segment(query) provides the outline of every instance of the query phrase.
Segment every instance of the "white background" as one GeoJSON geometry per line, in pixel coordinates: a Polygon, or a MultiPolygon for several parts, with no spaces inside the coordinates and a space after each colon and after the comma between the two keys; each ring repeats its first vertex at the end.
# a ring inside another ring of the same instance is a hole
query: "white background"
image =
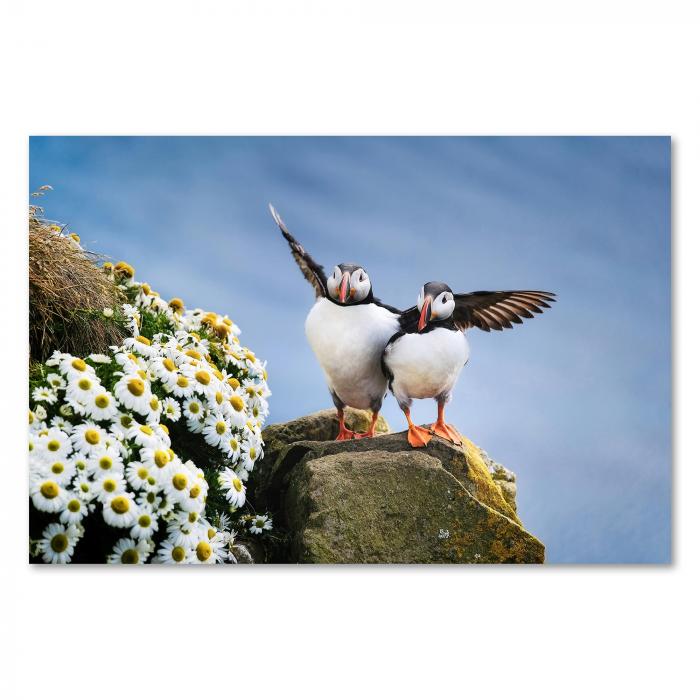
{"type": "Polygon", "coordinates": [[[698,566],[697,521],[698,468],[696,440],[698,249],[700,168],[699,27],[692,3],[674,2],[498,2],[302,2],[73,2],[3,3],[0,18],[2,222],[1,304],[2,562],[0,681],[4,698],[190,698],[218,693],[225,697],[514,697],[689,697],[697,692],[698,566]],[[326,568],[267,567],[181,571],[27,567],[25,442],[27,285],[26,274],[27,138],[29,134],[124,134],[157,134],[672,134],[674,141],[675,436],[674,566],[659,568],[424,567],[326,568]]]}

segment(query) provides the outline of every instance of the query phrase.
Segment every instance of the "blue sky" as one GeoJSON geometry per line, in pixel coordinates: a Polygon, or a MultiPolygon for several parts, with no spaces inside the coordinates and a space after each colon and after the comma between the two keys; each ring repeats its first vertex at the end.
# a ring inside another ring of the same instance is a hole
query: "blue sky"
{"type": "MultiPolygon", "coordinates": [[[[401,308],[414,304],[422,282],[442,279],[456,291],[523,288],[555,291],[560,299],[551,311],[503,333],[468,332],[472,355],[448,406],[447,418],[497,460],[518,473],[518,510],[527,528],[544,541],[550,563],[670,562],[671,555],[670,205],[671,145],[668,137],[600,138],[332,138],[171,138],[35,137],[30,140],[30,190],[47,183],[56,189],[44,201],[49,217],[68,223],[89,248],[134,264],[138,277],[167,297],[181,295],[187,304],[227,313],[242,327],[242,341],[269,362],[272,422],[283,421],[331,405],[323,377],[306,342],[302,326],[314,294],[297,269],[268,212],[271,200],[299,240],[327,268],[340,261],[358,261],[370,272],[376,295],[401,308]]],[[[383,410],[393,428],[404,429],[404,418],[390,395],[383,410]]],[[[414,413],[419,421],[433,421],[434,402],[417,402],[414,413]]]]}

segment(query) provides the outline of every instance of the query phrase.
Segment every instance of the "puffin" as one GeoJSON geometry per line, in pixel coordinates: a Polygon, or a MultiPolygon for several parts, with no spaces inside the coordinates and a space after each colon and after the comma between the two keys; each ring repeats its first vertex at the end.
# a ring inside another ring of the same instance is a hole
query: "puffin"
{"type": "Polygon", "coordinates": [[[338,416],[339,430],[336,440],[374,437],[380,409],[387,392],[388,382],[382,370],[381,359],[389,339],[400,330],[399,318],[402,312],[396,308],[383,303],[374,296],[371,280],[364,267],[355,263],[341,263],[335,266],[329,276],[292,235],[271,203],[270,211],[283,236],[288,243],[293,257],[304,276],[314,289],[316,299],[306,319],[305,330],[308,341],[323,371],[338,416]],[[369,430],[364,433],[355,433],[347,428],[344,421],[344,411],[347,406],[373,411],[369,430]]]}
{"type": "Polygon", "coordinates": [[[541,291],[481,291],[455,294],[449,286],[442,282],[428,282],[421,288],[416,306],[399,315],[400,330],[390,338],[382,355],[382,368],[389,386],[408,422],[408,442],[413,448],[425,447],[435,434],[458,446],[462,444],[459,432],[445,421],[444,409],[463,368],[469,360],[469,347],[465,333],[468,328],[474,327],[487,332],[512,328],[514,324],[521,324],[523,318],[532,318],[556,301],[554,293],[541,291]],[[437,420],[429,429],[413,424],[410,413],[412,399],[433,398],[437,403],[437,420]]]}

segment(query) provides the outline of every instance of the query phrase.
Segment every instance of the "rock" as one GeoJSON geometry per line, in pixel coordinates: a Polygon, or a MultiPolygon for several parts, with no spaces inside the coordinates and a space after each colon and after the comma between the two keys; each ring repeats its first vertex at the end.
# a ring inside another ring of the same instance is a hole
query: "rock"
{"type": "MultiPolygon", "coordinates": [[[[248,483],[248,494],[258,509],[267,508],[272,512],[277,527],[287,532],[284,545],[276,555],[278,561],[318,563],[356,563],[543,562],[544,546],[523,528],[515,512],[515,475],[490,469],[479,448],[466,439],[463,449],[435,437],[426,449],[412,450],[406,442],[406,432],[389,434],[385,421],[381,424],[383,434],[373,439],[334,442],[338,422],[333,411],[324,411],[283,424],[271,426],[264,431],[265,457],[255,468],[248,483]]],[[[357,431],[365,429],[369,418],[357,410],[347,422],[357,431]]]]}

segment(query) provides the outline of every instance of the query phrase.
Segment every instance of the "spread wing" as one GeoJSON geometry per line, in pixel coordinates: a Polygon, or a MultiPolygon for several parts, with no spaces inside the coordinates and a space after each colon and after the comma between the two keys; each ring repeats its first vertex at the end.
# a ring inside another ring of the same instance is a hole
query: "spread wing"
{"type": "Polygon", "coordinates": [[[455,294],[455,308],[453,314],[454,321],[458,328],[463,331],[472,326],[488,332],[513,327],[512,323],[521,324],[523,318],[533,318],[535,313],[542,313],[544,308],[550,308],[549,304],[556,301],[554,293],[538,291],[479,291],[465,294],[455,294]]]}
{"type": "Polygon", "coordinates": [[[270,211],[282,234],[287,241],[290,247],[293,256],[302,273],[306,279],[314,288],[316,297],[326,297],[326,275],[322,266],[315,262],[302,246],[291,234],[277,212],[271,204],[269,204],[270,211]]]}

